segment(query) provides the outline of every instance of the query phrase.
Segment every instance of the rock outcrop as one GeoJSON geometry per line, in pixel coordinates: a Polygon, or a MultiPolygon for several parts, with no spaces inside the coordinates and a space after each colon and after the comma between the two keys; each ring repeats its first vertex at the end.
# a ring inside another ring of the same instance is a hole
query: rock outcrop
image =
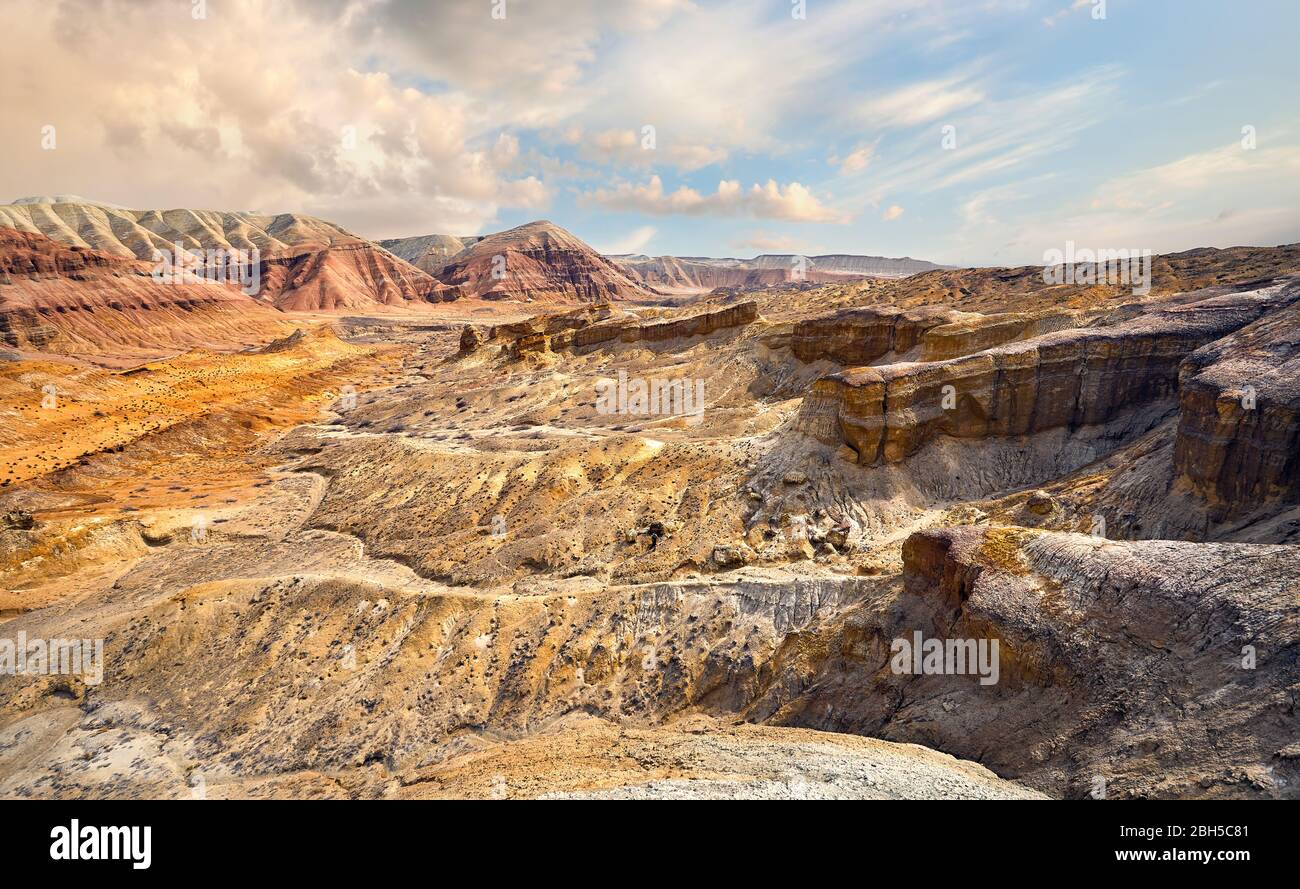
{"type": "Polygon", "coordinates": [[[969,439],[1031,435],[1055,428],[1076,428],[1103,424],[1124,411],[1175,397],[1181,361],[1194,351],[1250,323],[1268,311],[1300,298],[1285,287],[1267,289],[1217,297],[1186,305],[1167,306],[1115,326],[1058,331],[947,361],[896,364],[850,370],[822,377],[814,383],[801,411],[797,427],[830,444],[846,443],[858,453],[862,464],[902,462],[938,436],[969,439]]]}
{"type": "Polygon", "coordinates": [[[477,351],[484,341],[484,337],[482,332],[476,325],[465,325],[462,331],[459,342],[458,353],[462,355],[469,354],[477,351]]]}
{"type": "Polygon", "coordinates": [[[1235,519],[1271,501],[1300,503],[1300,302],[1296,302],[1192,353],[1181,365],[1179,387],[1179,420],[1173,456],[1175,478],[1195,491],[1208,505],[1211,522],[1235,519]]]}
{"type": "Polygon", "coordinates": [[[567,344],[576,347],[592,346],[615,341],[626,343],[654,343],[709,335],[720,330],[744,326],[758,320],[757,302],[749,301],[722,307],[716,307],[680,316],[640,321],[625,320],[598,324],[575,331],[567,344]]]}
{"type": "Polygon", "coordinates": [[[924,307],[906,310],[886,306],[847,310],[832,315],[801,321],[795,325],[790,348],[797,359],[807,362],[827,359],[846,366],[870,365],[888,355],[902,355],[917,347],[926,331],[969,316],[945,307],[924,307]]]}
{"type": "Polygon", "coordinates": [[[1044,533],[1012,528],[961,527],[931,530],[911,536],[904,547],[904,587],[896,598],[865,606],[847,617],[837,647],[840,657],[801,678],[782,674],[775,687],[807,686],[810,693],[781,712],[782,722],[917,742],[970,758],[1055,795],[1147,796],[1294,797],[1300,795],[1300,720],[1294,706],[1300,687],[1300,614],[1294,580],[1300,573],[1298,547],[1184,543],[1168,541],[1114,542],[1077,534],[1044,533]],[[925,640],[998,640],[997,682],[984,684],[968,662],[962,674],[892,665],[896,639],[912,641],[918,631],[925,640]]]}
{"type": "Polygon", "coordinates": [[[541,333],[551,335],[586,328],[617,316],[622,317],[624,313],[605,302],[566,311],[544,313],[519,321],[496,325],[490,328],[488,339],[508,340],[527,335],[541,333]]]}
{"type": "Polygon", "coordinates": [[[941,306],[926,306],[910,309],[879,306],[846,310],[796,323],[790,341],[792,353],[801,361],[831,360],[847,367],[902,360],[937,361],[964,356],[1000,345],[1066,329],[1085,326],[1101,317],[1100,313],[1056,310],[985,314],[959,311],[941,306]]]}
{"type": "Polygon", "coordinates": [[[920,338],[920,361],[939,361],[971,354],[1006,343],[1019,341],[1057,331],[1087,326],[1098,317],[1096,313],[1077,311],[1041,310],[1037,312],[980,314],[966,313],[961,317],[926,330],[920,338]]]}
{"type": "Polygon", "coordinates": [[[656,343],[711,335],[717,331],[748,325],[758,319],[757,303],[749,301],[664,317],[641,318],[606,304],[564,312],[539,315],[522,321],[493,326],[488,341],[501,341],[510,355],[516,358],[529,353],[546,353],[567,350],[584,351],[615,343],[656,343]]]}

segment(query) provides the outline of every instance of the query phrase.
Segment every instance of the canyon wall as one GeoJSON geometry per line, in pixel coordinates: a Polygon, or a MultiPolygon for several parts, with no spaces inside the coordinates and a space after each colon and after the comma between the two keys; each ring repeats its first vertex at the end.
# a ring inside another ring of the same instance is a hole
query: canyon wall
{"type": "Polygon", "coordinates": [[[818,378],[806,398],[796,427],[828,443],[850,445],[862,464],[901,462],[939,435],[961,438],[1028,435],[1059,427],[1074,428],[1104,423],[1125,409],[1173,398],[1178,388],[1180,362],[1195,350],[1250,323],[1265,312],[1297,298],[1273,288],[1163,308],[1116,326],[1062,330],[950,360],[852,369],[818,378]]]}
{"type": "Polygon", "coordinates": [[[1192,352],[1180,369],[1179,421],[1173,456],[1175,479],[1193,490],[1208,503],[1211,521],[1232,520],[1269,501],[1300,503],[1300,301],[1242,328],[1239,332],[1192,352]]]}
{"type": "Polygon", "coordinates": [[[915,742],[978,760],[999,773],[1055,794],[1087,798],[1103,787],[1108,797],[1294,797],[1300,784],[1299,726],[1292,701],[1300,688],[1300,638],[1292,580],[1300,570],[1296,547],[1162,541],[1114,542],[1083,535],[969,526],[928,530],[910,536],[904,547],[903,587],[895,596],[853,607],[836,639],[798,640],[804,650],[833,645],[837,656],[821,662],[798,656],[793,639],[774,661],[770,690],[749,710],[752,718],[915,742]],[[973,669],[961,674],[895,672],[891,665],[891,640],[912,639],[918,630],[925,639],[998,640],[998,682],[983,685],[973,669]],[[790,688],[807,689],[799,700],[788,700],[790,688]]]}

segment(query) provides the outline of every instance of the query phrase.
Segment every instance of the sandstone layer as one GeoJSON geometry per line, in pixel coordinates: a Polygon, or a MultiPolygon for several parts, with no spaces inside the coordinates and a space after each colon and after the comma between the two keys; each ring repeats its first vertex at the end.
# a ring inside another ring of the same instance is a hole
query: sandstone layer
{"type": "MultiPolygon", "coordinates": [[[[565,312],[540,315],[526,321],[494,326],[488,334],[487,341],[501,341],[507,354],[516,359],[529,354],[545,354],[568,349],[592,349],[617,344],[663,344],[711,335],[717,331],[744,327],[758,319],[757,303],[748,301],[734,304],[673,312],[637,314],[615,309],[607,304],[565,312]]],[[[472,342],[476,336],[467,325],[462,342],[472,342]]]]}
{"type": "Polygon", "coordinates": [[[442,289],[432,277],[376,245],[324,220],[298,214],[261,215],[252,213],[186,209],[166,210],[130,210],[102,205],[69,203],[38,204],[0,204],[0,224],[24,233],[42,235],[73,246],[157,264],[156,250],[172,257],[178,244],[185,251],[256,250],[260,265],[260,299],[283,309],[316,311],[416,304],[438,299],[442,289]]]}
{"type": "Polygon", "coordinates": [[[129,364],[190,348],[236,348],[265,341],[292,330],[281,314],[242,293],[236,286],[201,280],[166,283],[153,279],[150,265],[82,247],[69,247],[41,235],[0,228],[0,345],[21,351],[58,353],[112,365],[129,364]]]}
{"type": "MultiPolygon", "coordinates": [[[[1300,776],[1295,696],[1300,687],[1300,616],[1295,605],[1300,552],[1296,547],[1177,543],[1168,541],[1116,542],[1078,534],[1046,534],[1019,529],[964,527],[913,534],[904,547],[903,586],[896,599],[864,606],[845,618],[836,644],[840,660],[798,680],[812,692],[782,710],[781,721],[912,741],[978,759],[1000,773],[1065,796],[1147,796],[1293,796],[1300,776]],[[897,674],[890,665],[890,641],[919,631],[928,639],[998,639],[1002,671],[997,685],[982,685],[975,676],[897,674]]],[[[793,653],[795,669],[807,669],[808,659],[793,653]]]]}
{"type": "MultiPolygon", "coordinates": [[[[844,441],[864,465],[905,460],[938,436],[975,439],[1031,435],[1056,428],[1102,425],[1122,412],[1173,397],[1177,393],[1180,362],[1198,348],[1223,337],[1269,312],[1300,299],[1294,288],[1269,288],[1156,309],[1130,321],[1110,326],[1059,331],[944,361],[895,364],[844,371],[817,380],[801,411],[799,427],[829,442],[844,441]]],[[[854,342],[864,341],[855,330],[854,342]]]]}
{"type": "Polygon", "coordinates": [[[1211,505],[1212,521],[1235,518],[1269,500],[1300,503],[1300,300],[1284,309],[1267,315],[1229,336],[1193,352],[1181,365],[1179,385],[1179,422],[1173,458],[1175,474],[1211,505]]]}

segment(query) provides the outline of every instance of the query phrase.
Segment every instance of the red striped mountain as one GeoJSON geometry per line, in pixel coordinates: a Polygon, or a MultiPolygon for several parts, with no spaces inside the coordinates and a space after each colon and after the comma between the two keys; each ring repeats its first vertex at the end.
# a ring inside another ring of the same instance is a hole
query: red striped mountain
{"type": "Polygon", "coordinates": [[[266,215],[244,212],[183,209],[165,210],[134,210],[55,197],[49,203],[30,198],[0,207],[0,225],[25,233],[42,235],[75,247],[98,251],[107,255],[153,262],[156,250],[172,252],[177,242],[187,251],[230,250],[257,250],[261,261],[261,288],[256,297],[281,309],[310,311],[352,310],[415,305],[441,299],[443,289],[432,277],[373,243],[324,220],[299,214],[266,215]]]}
{"type": "Polygon", "coordinates": [[[70,246],[42,235],[0,228],[0,350],[22,353],[49,352],[73,355],[109,365],[131,364],[168,353],[195,348],[229,349],[268,341],[293,329],[283,314],[241,292],[237,286],[199,280],[167,284],[153,279],[152,264],[79,246],[70,246]]]}
{"type": "Polygon", "coordinates": [[[474,240],[436,273],[438,280],[451,289],[452,296],[488,299],[513,299],[542,302],[602,302],[612,299],[645,298],[653,293],[630,277],[623,268],[606,258],[571,233],[548,221],[540,220],[474,240]]]}

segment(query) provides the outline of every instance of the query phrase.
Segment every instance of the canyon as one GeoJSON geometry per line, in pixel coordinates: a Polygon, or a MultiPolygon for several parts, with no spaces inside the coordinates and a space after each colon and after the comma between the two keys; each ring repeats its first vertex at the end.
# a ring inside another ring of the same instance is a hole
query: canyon
{"type": "Polygon", "coordinates": [[[123,210],[82,201],[34,199],[0,209],[0,637],[103,640],[103,676],[0,671],[0,793],[7,797],[218,798],[1087,798],[1294,798],[1300,794],[1300,247],[1200,250],[1155,257],[1149,294],[1107,284],[1047,284],[1041,270],[815,263],[828,277],[776,278],[653,277],[644,263],[604,256],[545,221],[491,235],[367,241],[311,216],[123,210]],[[148,252],[184,237],[190,246],[260,249],[263,291],[251,297],[229,282],[154,280],[148,252]],[[895,643],[913,639],[998,643],[996,682],[967,670],[899,670],[895,643]],[[614,380],[686,381],[704,397],[698,413],[600,408],[598,393],[614,380]]]}

